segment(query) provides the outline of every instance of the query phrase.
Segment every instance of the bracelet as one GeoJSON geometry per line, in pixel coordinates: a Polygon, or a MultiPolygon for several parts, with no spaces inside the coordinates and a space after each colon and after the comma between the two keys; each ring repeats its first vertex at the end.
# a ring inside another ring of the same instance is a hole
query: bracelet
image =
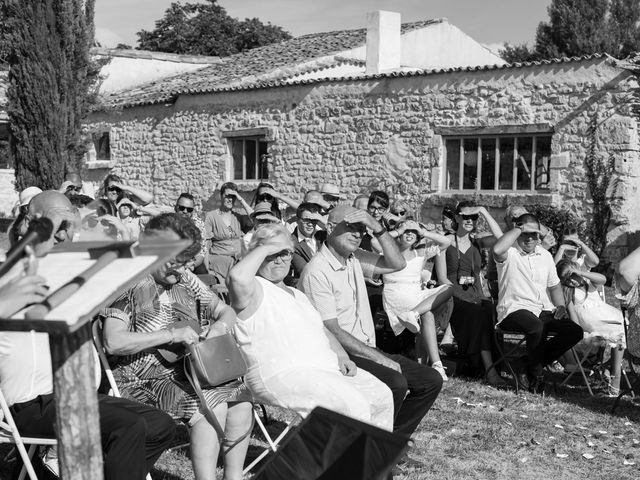
{"type": "Polygon", "coordinates": [[[377,238],[381,237],[383,234],[387,232],[383,227],[380,232],[373,232],[373,236],[377,238]]]}

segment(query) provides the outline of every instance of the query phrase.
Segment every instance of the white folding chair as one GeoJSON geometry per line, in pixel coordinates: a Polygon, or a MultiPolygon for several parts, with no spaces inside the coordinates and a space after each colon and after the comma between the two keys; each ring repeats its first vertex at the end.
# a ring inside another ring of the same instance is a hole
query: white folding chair
{"type": "Polygon", "coordinates": [[[0,406],[3,418],[0,419],[0,443],[7,443],[14,444],[23,462],[23,466],[19,474],[18,480],[23,480],[28,473],[30,480],[38,480],[32,464],[32,459],[36,452],[38,446],[53,446],[57,445],[56,439],[46,438],[23,437],[20,435],[1,389],[0,390],[0,406]],[[25,447],[25,444],[29,446],[28,451],[25,447]]]}

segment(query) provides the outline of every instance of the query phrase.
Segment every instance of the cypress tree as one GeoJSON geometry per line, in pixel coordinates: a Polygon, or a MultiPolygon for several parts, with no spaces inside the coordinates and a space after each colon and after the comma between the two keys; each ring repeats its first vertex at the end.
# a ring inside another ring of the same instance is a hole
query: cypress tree
{"type": "Polygon", "coordinates": [[[98,66],[91,63],[89,51],[94,35],[93,24],[94,0],[1,0],[3,19],[6,23],[5,34],[9,68],[8,109],[10,132],[10,150],[14,165],[18,190],[34,185],[44,189],[59,188],[66,171],[80,171],[86,148],[82,133],[82,122],[86,117],[92,98],[91,90],[98,73],[98,66]]]}

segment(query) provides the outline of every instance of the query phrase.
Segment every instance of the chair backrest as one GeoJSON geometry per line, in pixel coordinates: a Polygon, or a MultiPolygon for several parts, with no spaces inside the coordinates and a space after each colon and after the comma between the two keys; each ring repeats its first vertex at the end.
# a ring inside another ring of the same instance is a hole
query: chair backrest
{"type": "Polygon", "coordinates": [[[101,364],[107,378],[110,389],[109,395],[120,398],[121,396],[120,392],[114,378],[113,373],[107,359],[102,339],[103,332],[102,331],[102,321],[97,317],[92,324],[93,342],[101,364]]]}

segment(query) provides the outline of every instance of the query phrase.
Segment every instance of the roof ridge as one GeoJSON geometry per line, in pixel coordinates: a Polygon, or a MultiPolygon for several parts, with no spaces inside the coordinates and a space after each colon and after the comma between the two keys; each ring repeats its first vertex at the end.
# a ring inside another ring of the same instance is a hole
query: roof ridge
{"type": "Polygon", "coordinates": [[[222,59],[218,56],[193,55],[185,54],[178,54],[165,52],[131,49],[124,49],[97,47],[92,47],[90,53],[96,55],[102,55],[112,57],[134,58],[182,63],[209,64],[221,63],[222,59]]]}

